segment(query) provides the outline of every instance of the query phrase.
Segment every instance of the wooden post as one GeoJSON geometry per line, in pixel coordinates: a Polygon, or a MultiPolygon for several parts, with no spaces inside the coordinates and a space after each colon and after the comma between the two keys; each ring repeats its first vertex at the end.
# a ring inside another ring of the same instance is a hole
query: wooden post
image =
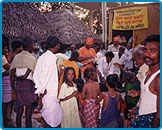
{"type": "Polygon", "coordinates": [[[102,40],[105,44],[105,49],[107,49],[107,9],[106,11],[107,7],[107,3],[106,2],[102,2],[102,40]]]}
{"type": "Polygon", "coordinates": [[[109,15],[109,35],[108,40],[109,38],[108,42],[108,46],[111,41],[113,39],[111,38],[112,36],[112,18],[111,14],[112,14],[110,10],[109,15]]]}
{"type": "Polygon", "coordinates": [[[89,10],[90,22],[90,28],[93,33],[93,13],[94,11],[93,10],[89,10]]]}

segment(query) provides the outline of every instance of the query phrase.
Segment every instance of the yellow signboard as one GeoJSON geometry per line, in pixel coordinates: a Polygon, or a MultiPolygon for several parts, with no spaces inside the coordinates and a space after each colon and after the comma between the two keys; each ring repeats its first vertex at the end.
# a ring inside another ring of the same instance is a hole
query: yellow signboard
{"type": "Polygon", "coordinates": [[[112,29],[117,30],[134,30],[148,28],[148,22],[147,7],[129,7],[131,8],[127,8],[116,10],[114,12],[114,16],[112,29]]]}

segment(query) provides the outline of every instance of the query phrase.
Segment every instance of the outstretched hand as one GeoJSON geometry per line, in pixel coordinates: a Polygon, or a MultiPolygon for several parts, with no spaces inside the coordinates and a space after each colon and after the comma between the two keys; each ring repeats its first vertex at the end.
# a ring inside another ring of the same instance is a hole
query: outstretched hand
{"type": "Polygon", "coordinates": [[[135,113],[136,113],[137,107],[133,107],[130,111],[129,109],[129,113],[127,114],[128,118],[130,118],[134,117],[135,113]]]}
{"type": "Polygon", "coordinates": [[[47,94],[47,90],[45,89],[44,93],[39,96],[38,101],[38,105],[37,109],[40,110],[41,110],[43,106],[42,99],[44,96],[45,95],[47,94]]]}
{"type": "Polygon", "coordinates": [[[130,90],[129,92],[128,90],[128,95],[131,97],[135,97],[139,96],[139,91],[134,90],[130,90]]]}
{"type": "Polygon", "coordinates": [[[118,63],[114,63],[114,65],[119,67],[122,66],[118,63]]]}

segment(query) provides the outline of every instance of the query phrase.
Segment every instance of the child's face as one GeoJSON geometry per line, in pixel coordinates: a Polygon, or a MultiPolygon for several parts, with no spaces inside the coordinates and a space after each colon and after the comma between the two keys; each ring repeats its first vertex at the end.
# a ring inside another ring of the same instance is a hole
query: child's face
{"type": "Polygon", "coordinates": [[[67,74],[67,77],[68,81],[72,81],[74,78],[74,71],[73,70],[69,70],[67,74]]]}

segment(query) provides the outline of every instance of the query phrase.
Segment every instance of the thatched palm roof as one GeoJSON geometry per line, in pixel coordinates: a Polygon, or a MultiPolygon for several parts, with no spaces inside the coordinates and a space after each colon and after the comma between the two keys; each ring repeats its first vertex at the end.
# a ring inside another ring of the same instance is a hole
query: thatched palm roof
{"type": "Polygon", "coordinates": [[[64,43],[71,44],[77,44],[84,43],[87,37],[93,37],[94,41],[99,40],[101,41],[101,38],[97,35],[95,35],[85,23],[73,14],[73,13],[66,9],[61,9],[59,10],[53,11],[45,13],[45,15],[50,22],[56,27],[56,30],[59,35],[59,37],[64,43]]]}
{"type": "Polygon", "coordinates": [[[26,2],[5,2],[7,3],[3,3],[2,14],[2,33],[8,36],[13,39],[22,38],[27,37],[25,36],[30,36],[36,40],[46,40],[49,35],[53,34],[59,38],[62,42],[62,43],[73,44],[77,44],[84,43],[86,38],[89,37],[93,37],[95,42],[97,40],[101,41],[100,37],[92,33],[89,27],[85,25],[83,21],[73,15],[69,10],[63,9],[46,13],[44,14],[37,9],[33,4],[34,3],[26,2]]]}
{"type": "Polygon", "coordinates": [[[3,3],[2,14],[2,33],[14,39],[18,38],[22,38],[28,36],[30,36],[36,40],[44,40],[52,33],[56,34],[55,29],[49,22],[39,10],[34,7],[33,3],[25,2],[5,2],[7,3],[3,3]]]}

